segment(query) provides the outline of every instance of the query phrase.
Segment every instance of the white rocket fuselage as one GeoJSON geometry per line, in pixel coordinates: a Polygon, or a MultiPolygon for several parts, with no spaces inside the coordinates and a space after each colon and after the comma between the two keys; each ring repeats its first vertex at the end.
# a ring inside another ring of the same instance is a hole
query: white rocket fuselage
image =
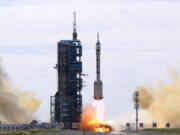
{"type": "Polygon", "coordinates": [[[100,59],[101,47],[99,39],[99,34],[98,36],[98,40],[96,44],[96,72],[97,76],[96,77],[96,81],[94,83],[94,99],[98,100],[102,100],[103,98],[103,84],[100,77],[100,59]]]}

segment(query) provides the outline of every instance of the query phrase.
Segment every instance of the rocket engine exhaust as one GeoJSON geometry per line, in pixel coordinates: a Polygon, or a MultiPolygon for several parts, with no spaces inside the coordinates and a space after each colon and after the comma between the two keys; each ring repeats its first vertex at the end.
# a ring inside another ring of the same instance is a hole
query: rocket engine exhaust
{"type": "Polygon", "coordinates": [[[97,72],[96,81],[94,83],[94,99],[97,100],[102,100],[103,98],[103,84],[100,78],[100,57],[101,45],[99,39],[99,32],[97,36],[96,51],[96,74],[97,72]]]}
{"type": "Polygon", "coordinates": [[[111,124],[111,121],[104,121],[104,104],[103,100],[99,101],[100,100],[95,100],[93,104],[91,105],[87,105],[83,108],[82,119],[81,123],[80,124],[80,130],[82,131],[99,132],[111,132],[112,128],[110,124],[111,124]]]}

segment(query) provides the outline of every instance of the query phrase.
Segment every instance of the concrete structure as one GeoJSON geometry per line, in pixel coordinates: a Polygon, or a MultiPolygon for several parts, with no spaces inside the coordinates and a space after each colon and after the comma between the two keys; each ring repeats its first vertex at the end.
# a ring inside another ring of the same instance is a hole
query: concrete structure
{"type": "Polygon", "coordinates": [[[80,40],[77,39],[76,22],[76,13],[74,13],[73,32],[73,36],[72,40],[61,40],[58,44],[58,63],[55,68],[57,69],[58,77],[58,91],[56,92],[54,101],[53,102],[53,97],[51,97],[51,120],[57,122],[61,128],[68,129],[79,129],[79,124],[81,120],[82,106],[82,97],[81,93],[82,87],[82,80],[81,76],[82,70],[82,64],[81,60],[82,52],[82,48],[80,40]]]}
{"type": "Polygon", "coordinates": [[[29,124],[0,124],[0,130],[11,130],[24,129],[30,129],[31,127],[31,125],[29,124]]]}
{"type": "Polygon", "coordinates": [[[39,123],[35,124],[31,125],[33,124],[0,124],[0,130],[21,130],[36,129],[53,129],[58,128],[58,125],[55,123],[39,123]]]}
{"type": "Polygon", "coordinates": [[[103,98],[103,84],[100,77],[100,59],[101,49],[101,45],[99,39],[99,32],[97,36],[96,51],[96,72],[97,76],[96,77],[96,81],[94,83],[94,99],[98,100],[102,100],[103,98]]]}

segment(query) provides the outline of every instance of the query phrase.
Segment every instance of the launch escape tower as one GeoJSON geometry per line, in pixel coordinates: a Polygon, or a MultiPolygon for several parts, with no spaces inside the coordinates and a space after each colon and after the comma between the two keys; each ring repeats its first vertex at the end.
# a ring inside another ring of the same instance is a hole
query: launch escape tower
{"type": "MultiPolygon", "coordinates": [[[[80,40],[77,39],[76,22],[76,13],[74,12],[73,33],[73,39],[71,40],[61,40],[58,44],[58,63],[56,66],[57,71],[58,75],[58,90],[55,95],[54,102],[54,111],[55,112],[51,112],[51,116],[54,113],[54,121],[60,124],[61,128],[68,129],[77,129],[79,128],[79,124],[81,120],[82,106],[82,97],[81,93],[82,87],[82,80],[81,76],[82,70],[82,64],[81,60],[82,52],[82,48],[80,40]]],[[[52,99],[54,98],[51,98],[51,103],[53,106],[52,99]]]]}

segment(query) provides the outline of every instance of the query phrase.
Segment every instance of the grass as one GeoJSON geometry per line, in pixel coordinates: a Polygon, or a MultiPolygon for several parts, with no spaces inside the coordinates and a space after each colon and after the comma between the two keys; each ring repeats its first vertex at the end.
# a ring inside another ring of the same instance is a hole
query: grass
{"type": "Polygon", "coordinates": [[[0,131],[0,135],[29,135],[31,134],[27,131],[16,131],[8,130],[10,131],[2,130],[4,131],[0,131]]]}
{"type": "Polygon", "coordinates": [[[58,129],[49,129],[39,130],[33,129],[35,130],[0,130],[0,135],[32,135],[38,133],[47,133],[57,132],[61,131],[58,129]]]}
{"type": "Polygon", "coordinates": [[[145,129],[142,131],[149,132],[154,132],[161,133],[174,134],[180,134],[180,128],[148,128],[150,129],[145,129]]]}
{"type": "Polygon", "coordinates": [[[61,130],[57,129],[45,129],[43,130],[29,130],[30,135],[31,134],[42,133],[46,133],[59,132],[61,130]]]}

